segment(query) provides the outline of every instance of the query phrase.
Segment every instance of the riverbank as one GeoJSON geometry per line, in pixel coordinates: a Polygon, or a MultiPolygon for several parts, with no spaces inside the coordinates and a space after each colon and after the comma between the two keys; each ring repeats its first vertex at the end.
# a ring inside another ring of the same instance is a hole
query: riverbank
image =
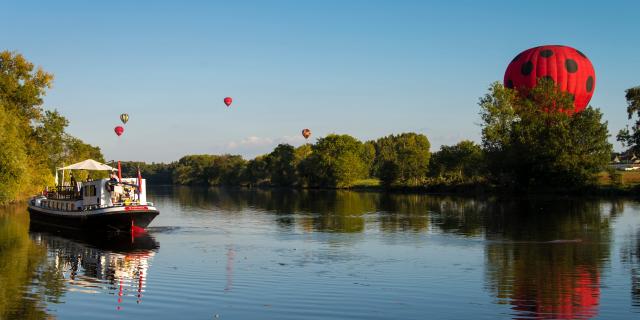
{"type": "MultiPolygon", "coordinates": [[[[204,185],[200,187],[214,188],[218,187],[234,189],[235,188],[243,189],[286,190],[342,190],[361,191],[394,194],[427,194],[440,195],[485,196],[512,196],[516,197],[529,196],[573,196],[632,197],[640,194],[640,184],[609,184],[598,182],[598,184],[581,188],[567,189],[553,189],[531,190],[526,191],[497,186],[484,181],[465,182],[455,183],[439,183],[416,186],[404,186],[400,185],[390,186],[383,186],[375,179],[368,179],[359,181],[352,186],[340,188],[336,187],[313,187],[295,186],[285,187],[266,184],[252,185],[239,185],[235,186],[231,185],[204,185]]],[[[189,185],[169,184],[161,184],[168,186],[177,186],[190,187],[189,185]]]]}

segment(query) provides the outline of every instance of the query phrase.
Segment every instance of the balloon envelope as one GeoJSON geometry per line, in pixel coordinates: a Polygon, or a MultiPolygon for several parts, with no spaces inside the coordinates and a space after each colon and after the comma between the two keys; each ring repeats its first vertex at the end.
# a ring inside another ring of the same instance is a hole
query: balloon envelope
{"type": "Polygon", "coordinates": [[[124,113],[120,115],[120,120],[124,123],[122,124],[126,124],[127,123],[129,119],[129,115],[126,113],[124,113]]]}
{"type": "Polygon", "coordinates": [[[225,99],[224,97],[224,102],[228,108],[232,103],[233,99],[230,97],[226,97],[225,99]]]}
{"type": "Polygon", "coordinates": [[[123,134],[124,130],[125,129],[121,126],[116,126],[114,129],[114,131],[117,136],[121,136],[123,134]]]}
{"type": "Polygon", "coordinates": [[[581,52],[571,47],[559,45],[545,45],[525,50],[517,55],[507,67],[504,77],[504,85],[509,88],[522,89],[531,89],[536,85],[539,78],[548,78],[554,81],[560,90],[572,94],[574,98],[574,112],[580,112],[586,108],[593,94],[595,87],[595,71],[589,59],[581,52]]]}
{"type": "Polygon", "coordinates": [[[311,134],[311,130],[306,128],[302,130],[302,134],[305,139],[308,139],[311,134]]]}

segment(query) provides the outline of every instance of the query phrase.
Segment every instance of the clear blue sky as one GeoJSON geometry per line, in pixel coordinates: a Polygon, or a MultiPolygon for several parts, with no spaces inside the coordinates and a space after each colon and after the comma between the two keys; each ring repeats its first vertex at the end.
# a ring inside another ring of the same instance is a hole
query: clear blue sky
{"type": "Polygon", "coordinates": [[[55,83],[45,99],[45,108],[57,108],[71,121],[69,132],[92,144],[100,146],[108,160],[173,161],[186,154],[232,153],[250,157],[270,151],[279,142],[302,145],[301,129],[310,128],[315,138],[331,133],[346,133],[363,140],[409,131],[427,134],[434,149],[466,139],[480,140],[478,99],[493,81],[501,81],[508,62],[523,49],[544,44],[565,44],[579,49],[590,58],[596,70],[597,86],[591,104],[603,109],[612,136],[627,123],[624,90],[640,84],[640,45],[638,41],[640,2],[636,1],[456,1],[238,1],[24,1],[2,0],[0,15],[0,49],[16,51],[55,75],[55,83]],[[131,115],[124,134],[119,140],[112,131],[122,111],[131,115]],[[235,98],[232,108],[226,109],[221,101],[226,95],[235,98]]]}

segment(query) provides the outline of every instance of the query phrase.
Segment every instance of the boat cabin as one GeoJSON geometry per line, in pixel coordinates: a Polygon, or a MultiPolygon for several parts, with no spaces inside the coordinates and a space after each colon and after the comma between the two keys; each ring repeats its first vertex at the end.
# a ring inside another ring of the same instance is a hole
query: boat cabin
{"type": "MultiPolygon", "coordinates": [[[[146,194],[146,179],[136,178],[120,178],[118,182],[108,179],[99,179],[80,182],[68,183],[62,183],[52,188],[47,188],[41,197],[35,198],[33,204],[37,206],[49,209],[61,211],[80,211],[123,206],[128,206],[147,205],[146,194]]],[[[60,169],[111,170],[116,170],[108,166],[101,164],[92,160],[87,160],[80,163],[60,169]],[[85,164],[87,161],[92,161],[96,163],[85,164]]]]}

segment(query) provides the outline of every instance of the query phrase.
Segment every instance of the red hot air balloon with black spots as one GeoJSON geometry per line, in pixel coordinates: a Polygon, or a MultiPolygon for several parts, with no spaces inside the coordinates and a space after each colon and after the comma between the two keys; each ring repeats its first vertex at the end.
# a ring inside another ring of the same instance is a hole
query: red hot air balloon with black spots
{"type": "Polygon", "coordinates": [[[574,98],[574,111],[579,112],[585,109],[589,102],[595,89],[595,72],[592,63],[582,52],[571,47],[559,45],[546,45],[525,50],[516,56],[508,66],[504,76],[504,83],[505,87],[518,89],[522,88],[531,89],[537,84],[539,78],[548,78],[554,81],[560,90],[571,94],[574,98]]]}

